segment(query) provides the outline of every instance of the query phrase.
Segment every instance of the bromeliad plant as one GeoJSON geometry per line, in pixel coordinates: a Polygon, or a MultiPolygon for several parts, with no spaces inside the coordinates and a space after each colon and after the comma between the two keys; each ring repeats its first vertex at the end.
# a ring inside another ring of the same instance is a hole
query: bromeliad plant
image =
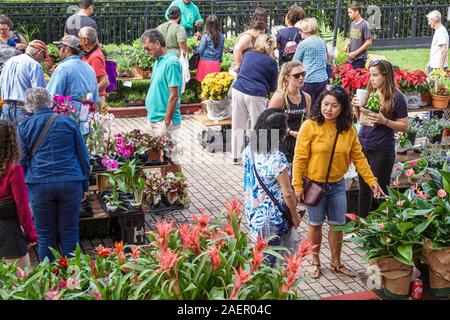
{"type": "Polygon", "coordinates": [[[311,254],[312,246],[310,242],[304,240],[296,253],[288,257],[281,256],[282,247],[269,247],[266,239],[257,239],[256,243],[249,243],[247,236],[240,228],[242,210],[239,201],[233,200],[226,204],[225,222],[216,220],[202,212],[201,216],[193,215],[194,224],[190,225],[186,224],[176,227],[164,220],[156,224],[156,230],[149,233],[150,246],[130,246],[131,253],[125,253],[123,242],[115,243],[113,248],[98,246],[93,257],[82,253],[78,246],[73,257],[67,258],[54,251],[55,260],[50,263],[47,259],[32,268],[28,267],[24,272],[18,271],[15,264],[8,266],[0,262],[0,299],[67,300],[145,300],[152,299],[159,300],[188,299],[192,300],[221,299],[238,300],[255,299],[298,299],[297,287],[302,279],[299,275],[306,256],[311,254]],[[284,263],[272,268],[263,262],[268,253],[280,258],[284,263]]]}

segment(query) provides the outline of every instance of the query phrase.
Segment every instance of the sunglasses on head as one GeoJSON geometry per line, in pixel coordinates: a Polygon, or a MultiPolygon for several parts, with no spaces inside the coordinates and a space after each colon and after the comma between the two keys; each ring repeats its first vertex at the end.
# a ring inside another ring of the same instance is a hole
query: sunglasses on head
{"type": "Polygon", "coordinates": [[[299,79],[301,75],[304,79],[306,75],[306,71],[304,71],[299,73],[293,74],[288,75],[291,76],[295,78],[295,79],[299,79]]]}
{"type": "Polygon", "coordinates": [[[378,66],[376,65],[381,65],[385,66],[385,63],[384,65],[383,60],[374,60],[369,63],[369,67],[378,66]]]}
{"type": "Polygon", "coordinates": [[[328,85],[327,85],[325,89],[327,92],[334,91],[335,91],[340,94],[346,91],[340,86],[328,85]]]}

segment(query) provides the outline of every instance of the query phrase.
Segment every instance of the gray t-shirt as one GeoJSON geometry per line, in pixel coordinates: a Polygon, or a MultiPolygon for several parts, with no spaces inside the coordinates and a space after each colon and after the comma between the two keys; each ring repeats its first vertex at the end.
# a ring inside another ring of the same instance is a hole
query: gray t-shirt
{"type": "MultiPolygon", "coordinates": [[[[371,32],[370,27],[367,21],[363,19],[360,23],[356,24],[353,22],[351,23],[349,35],[350,41],[349,52],[352,52],[360,48],[364,44],[367,39],[371,38],[371,32]]],[[[352,61],[362,59],[364,60],[367,59],[367,51],[364,51],[353,60],[350,58],[347,59],[347,62],[351,63],[352,61]]]]}
{"type": "Polygon", "coordinates": [[[78,37],[79,30],[84,27],[88,26],[92,27],[99,33],[98,27],[96,22],[91,18],[87,16],[76,14],[74,14],[68,18],[65,24],[65,27],[64,32],[71,35],[78,37]]]}

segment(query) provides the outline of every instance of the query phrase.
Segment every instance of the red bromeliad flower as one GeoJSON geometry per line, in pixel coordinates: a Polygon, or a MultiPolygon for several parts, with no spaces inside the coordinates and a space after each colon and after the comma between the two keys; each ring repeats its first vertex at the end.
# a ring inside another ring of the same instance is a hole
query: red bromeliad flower
{"type": "Polygon", "coordinates": [[[156,256],[159,261],[159,265],[161,273],[162,272],[169,272],[174,268],[175,268],[180,259],[177,253],[173,252],[169,247],[167,250],[156,256]]]}
{"type": "Polygon", "coordinates": [[[192,216],[194,220],[201,228],[201,232],[209,233],[208,225],[209,223],[213,218],[205,214],[205,210],[203,209],[201,213],[201,218],[196,215],[192,215],[192,216]]]}
{"type": "Polygon", "coordinates": [[[231,225],[227,223],[225,223],[224,222],[222,231],[230,236],[233,236],[234,235],[234,231],[231,225]]]}
{"type": "Polygon", "coordinates": [[[106,248],[100,245],[101,246],[96,247],[96,249],[95,249],[97,253],[101,258],[108,257],[111,255],[112,248],[106,248]]]}
{"type": "Polygon", "coordinates": [[[181,226],[180,226],[178,230],[179,230],[180,236],[182,243],[183,249],[188,249],[188,248],[192,249],[197,252],[201,252],[200,243],[200,229],[201,229],[199,225],[193,225],[185,224],[181,226]]]}
{"type": "Polygon", "coordinates": [[[227,222],[228,220],[229,224],[232,224],[232,217],[235,216],[235,217],[238,221],[240,217],[242,212],[242,202],[236,199],[232,199],[231,201],[223,203],[227,211],[227,222]]]}
{"type": "Polygon", "coordinates": [[[256,246],[257,250],[262,252],[263,251],[267,248],[267,243],[265,238],[261,238],[259,235],[257,238],[257,244],[256,246]]]}
{"type": "Polygon", "coordinates": [[[133,259],[137,259],[140,258],[140,252],[139,247],[135,246],[134,245],[131,249],[131,256],[133,259]]]}
{"type": "Polygon", "coordinates": [[[242,266],[240,266],[238,271],[234,268],[233,267],[234,270],[236,281],[231,294],[229,297],[229,300],[235,300],[242,285],[249,281],[251,279],[249,275],[249,272],[247,271],[242,270],[242,266]]]}
{"type": "Polygon", "coordinates": [[[347,212],[346,217],[347,217],[352,221],[358,221],[359,219],[359,218],[356,214],[348,213],[347,212]]]}
{"type": "Polygon", "coordinates": [[[214,242],[217,243],[220,245],[224,244],[226,241],[227,240],[222,237],[224,237],[224,235],[218,231],[214,232],[216,233],[211,234],[208,238],[208,240],[213,240],[221,238],[223,239],[221,239],[214,242]]]}
{"type": "Polygon", "coordinates": [[[116,242],[114,243],[115,251],[115,255],[117,256],[122,253],[123,253],[123,248],[124,246],[123,241],[119,241],[121,242],[116,242]]]}
{"type": "Polygon", "coordinates": [[[95,279],[97,278],[98,274],[97,269],[96,271],[96,266],[94,260],[90,260],[90,263],[89,263],[91,271],[95,279]]]}
{"type": "Polygon", "coordinates": [[[286,283],[281,286],[281,292],[287,292],[291,289],[295,282],[298,278],[298,273],[304,261],[306,256],[310,254],[314,254],[313,249],[317,246],[313,246],[311,241],[307,240],[303,240],[297,252],[291,256],[286,259],[287,263],[287,267],[284,273],[286,276],[286,283]]]}
{"type": "Polygon", "coordinates": [[[173,230],[173,223],[169,223],[165,220],[162,221],[155,224],[157,231],[158,232],[153,232],[153,234],[157,240],[157,244],[156,246],[161,250],[159,251],[164,251],[167,249],[168,245],[168,239],[173,230]]]}
{"type": "Polygon", "coordinates": [[[212,263],[212,271],[215,271],[221,263],[220,254],[219,256],[220,250],[220,245],[219,247],[215,244],[208,250],[208,254],[210,255],[212,263]]]}
{"type": "Polygon", "coordinates": [[[58,265],[63,268],[67,268],[68,264],[68,259],[63,257],[60,257],[58,261],[58,265]]]}

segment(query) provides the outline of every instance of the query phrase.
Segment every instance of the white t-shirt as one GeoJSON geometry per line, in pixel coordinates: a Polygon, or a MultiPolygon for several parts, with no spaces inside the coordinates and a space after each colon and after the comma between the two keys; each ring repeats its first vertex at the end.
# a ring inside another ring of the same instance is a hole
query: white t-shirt
{"type": "MultiPolygon", "coordinates": [[[[429,66],[432,68],[440,68],[441,50],[440,45],[444,45],[443,44],[447,45],[447,49],[449,46],[449,35],[445,27],[442,24],[442,26],[435,30],[435,31],[432,42],[430,54],[430,62],[429,66]]],[[[444,67],[448,67],[448,54],[447,56],[444,63],[444,67]]]]}

